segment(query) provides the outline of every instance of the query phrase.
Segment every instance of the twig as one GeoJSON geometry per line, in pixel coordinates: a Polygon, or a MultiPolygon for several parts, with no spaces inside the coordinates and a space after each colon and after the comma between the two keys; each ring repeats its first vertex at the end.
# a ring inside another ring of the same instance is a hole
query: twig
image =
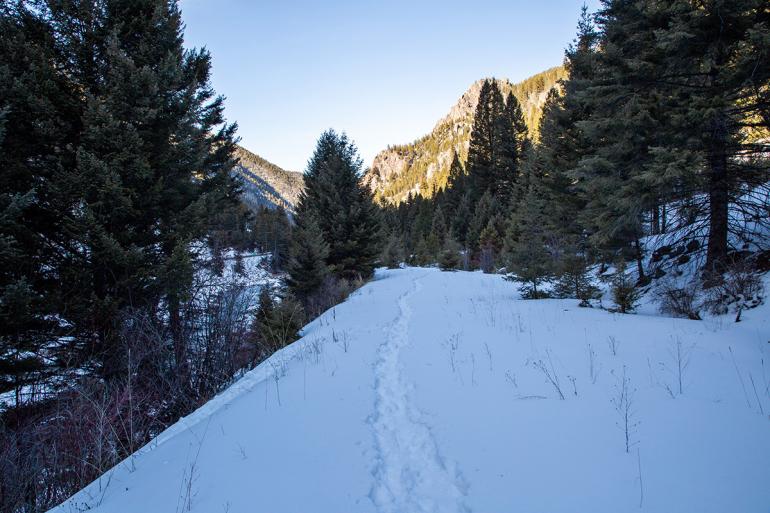
{"type": "Polygon", "coordinates": [[[730,352],[732,361],[742,387],[745,399],[746,399],[747,405],[750,409],[752,408],[750,402],[749,397],[747,393],[745,385],[737,365],[731,346],[728,346],[729,352],[730,352]]]}

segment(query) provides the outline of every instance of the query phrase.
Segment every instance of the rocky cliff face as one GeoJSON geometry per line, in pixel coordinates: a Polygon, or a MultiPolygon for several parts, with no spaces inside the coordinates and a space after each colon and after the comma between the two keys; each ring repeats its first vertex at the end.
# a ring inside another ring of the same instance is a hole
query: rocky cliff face
{"type": "Polygon", "coordinates": [[[233,170],[242,183],[243,189],[242,200],[248,205],[255,208],[266,206],[270,208],[281,207],[293,212],[300,193],[304,185],[302,173],[287,171],[251,152],[237,145],[235,156],[238,162],[233,170]]]}
{"type": "MultiPolygon", "coordinates": [[[[438,121],[431,133],[409,144],[392,146],[378,154],[364,177],[364,183],[370,187],[378,201],[385,203],[399,203],[412,194],[431,196],[433,192],[446,186],[450,164],[455,153],[464,164],[466,159],[475,110],[478,102],[481,85],[485,79],[479,79],[467,90],[444,118],[438,121]]],[[[520,103],[532,137],[537,137],[540,114],[549,90],[567,75],[563,67],[555,67],[515,85],[504,79],[494,79],[505,97],[511,91],[520,103]]]]}

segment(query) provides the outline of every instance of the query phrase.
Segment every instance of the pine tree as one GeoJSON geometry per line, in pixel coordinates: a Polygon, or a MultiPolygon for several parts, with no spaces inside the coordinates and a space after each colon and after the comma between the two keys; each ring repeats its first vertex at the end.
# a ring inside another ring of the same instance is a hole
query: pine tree
{"type": "Polygon", "coordinates": [[[554,287],[554,293],[556,297],[565,298],[575,298],[580,300],[580,306],[586,307],[590,305],[590,300],[597,297],[599,290],[592,282],[589,272],[588,260],[582,255],[571,251],[562,256],[557,263],[556,271],[558,275],[558,279],[554,287]]]}
{"type": "Polygon", "coordinates": [[[452,237],[462,245],[467,247],[469,223],[473,213],[471,209],[471,202],[472,202],[470,193],[464,193],[461,198],[457,208],[454,212],[450,228],[450,233],[452,237]]]}
{"type": "Polygon", "coordinates": [[[299,331],[304,324],[304,311],[298,301],[290,294],[284,294],[279,301],[275,301],[269,288],[265,286],[260,292],[258,309],[255,314],[252,330],[254,343],[256,344],[255,353],[257,360],[263,360],[276,351],[297,340],[299,331]]]}
{"type": "Polygon", "coordinates": [[[399,267],[404,260],[404,256],[403,245],[400,238],[394,234],[389,238],[384,250],[382,260],[385,266],[390,269],[395,269],[399,267]]]}
{"type": "Polygon", "coordinates": [[[500,249],[501,249],[501,236],[496,226],[495,219],[491,219],[479,236],[479,246],[480,250],[479,259],[479,265],[482,271],[486,273],[491,273],[494,271],[500,249]]]}
{"type": "Polygon", "coordinates": [[[547,297],[547,293],[538,287],[545,281],[553,275],[553,266],[552,257],[548,247],[548,240],[547,233],[543,225],[543,220],[547,213],[547,204],[543,199],[541,181],[539,176],[534,175],[529,177],[529,188],[520,206],[514,212],[509,220],[504,251],[504,256],[508,273],[507,279],[524,283],[523,297],[529,299],[535,299],[547,297]]]}
{"type": "Polygon", "coordinates": [[[330,272],[327,262],[329,251],[329,246],[324,239],[323,233],[314,217],[308,213],[298,218],[294,231],[288,266],[288,273],[287,284],[292,293],[301,301],[306,300],[321,287],[330,272]]]}
{"type": "Polygon", "coordinates": [[[503,98],[495,81],[491,80],[485,80],[481,87],[470,140],[466,167],[469,183],[468,191],[474,204],[486,192],[495,192],[496,186],[496,181],[501,173],[499,165],[510,162],[502,156],[504,150],[500,146],[500,131],[503,127],[505,106],[503,98]]]}
{"type": "Polygon", "coordinates": [[[440,253],[438,259],[439,268],[443,271],[450,271],[457,270],[460,265],[460,245],[450,238],[448,238],[445,243],[443,248],[440,253]]]}
{"type": "Polygon", "coordinates": [[[618,312],[625,314],[634,310],[641,296],[641,292],[635,286],[626,271],[626,263],[622,260],[616,261],[616,268],[612,278],[611,291],[613,301],[617,308],[618,312]]]}
{"type": "Polygon", "coordinates": [[[582,223],[589,229],[591,245],[608,255],[620,255],[624,258],[636,257],[639,278],[644,279],[642,238],[645,234],[644,217],[658,199],[653,189],[646,187],[640,179],[653,161],[652,149],[660,135],[659,124],[664,113],[660,108],[660,101],[654,90],[638,86],[657,70],[641,65],[642,57],[648,55],[655,44],[655,30],[666,22],[647,16],[641,3],[609,1],[599,15],[602,28],[601,49],[595,56],[594,75],[585,81],[586,86],[576,92],[577,101],[589,114],[588,118],[577,123],[590,148],[577,165],[574,175],[578,178],[580,189],[586,202],[582,212],[582,223]]]}
{"type": "Polygon", "coordinates": [[[380,250],[380,224],[378,212],[368,189],[361,184],[360,177],[362,162],[355,147],[345,134],[339,135],[330,129],[321,135],[314,154],[310,160],[305,175],[305,188],[300,196],[297,212],[298,221],[307,216],[314,217],[329,248],[327,262],[334,276],[349,279],[371,276],[380,250]]]}
{"type": "Polygon", "coordinates": [[[467,187],[465,170],[457,154],[453,153],[452,161],[449,168],[447,184],[443,203],[448,216],[447,219],[449,226],[453,223],[454,218],[467,187]]]}
{"type": "Polygon", "coordinates": [[[519,173],[519,163],[529,143],[527,128],[519,102],[513,94],[509,93],[506,99],[503,113],[497,121],[495,137],[499,149],[496,153],[496,161],[494,165],[495,174],[494,181],[494,192],[497,197],[505,199],[509,198],[512,192],[519,173]]]}
{"type": "Polygon", "coordinates": [[[443,245],[444,240],[447,235],[448,230],[446,221],[443,210],[441,207],[440,203],[436,203],[436,206],[433,213],[433,217],[431,229],[431,232],[435,234],[438,239],[439,243],[443,245]]]}
{"type": "MultiPolygon", "coordinates": [[[[633,60],[647,76],[639,77],[638,88],[655,92],[655,98],[664,102],[665,118],[655,145],[655,162],[642,177],[643,184],[667,194],[683,192],[687,194],[705,193],[708,202],[700,216],[708,226],[706,271],[723,270],[729,250],[728,235],[730,231],[746,236],[744,226],[731,225],[730,207],[764,219],[754,200],[745,200],[747,190],[766,181],[768,170],[766,155],[767,147],[758,134],[770,130],[770,66],[761,64],[767,62],[767,49],[770,42],[770,13],[764,0],[748,0],[696,2],[679,1],[645,6],[642,12],[654,34],[654,47],[633,60]]],[[[607,30],[620,21],[614,2],[607,5],[607,30]]]]}
{"type": "Polygon", "coordinates": [[[488,191],[481,197],[478,202],[473,216],[468,227],[466,238],[467,244],[474,255],[478,253],[481,233],[487,226],[491,220],[501,213],[501,209],[497,199],[488,191]]]}
{"type": "MultiPolygon", "coordinates": [[[[184,51],[181,20],[175,1],[143,0],[134,2],[86,3],[41,3],[29,10],[20,2],[8,19],[36,41],[47,40],[44,60],[22,57],[21,62],[33,63],[42,87],[30,87],[28,93],[41,92],[26,120],[10,116],[7,133],[33,135],[24,125],[30,121],[45,131],[35,147],[23,144],[7,155],[13,192],[36,182],[36,196],[46,208],[36,210],[38,220],[24,220],[28,233],[42,236],[52,261],[41,266],[57,277],[58,286],[47,302],[68,325],[72,347],[81,353],[67,355],[68,361],[93,360],[104,377],[111,379],[126,369],[122,361],[120,314],[128,308],[157,312],[165,306],[173,338],[178,375],[184,374],[185,358],[180,311],[192,278],[190,266],[195,264],[188,245],[205,234],[209,212],[224,202],[235,203],[237,190],[231,176],[234,126],[224,124],[222,97],[215,97],[209,83],[210,57],[205,51],[184,51]],[[40,166],[16,174],[28,148],[40,166]],[[46,229],[37,224],[46,216],[46,229]],[[34,119],[39,108],[43,119],[34,119]],[[47,147],[56,138],[62,139],[47,147]]],[[[27,69],[10,67],[8,76],[19,86],[18,77],[32,78],[27,69]]],[[[23,43],[24,37],[9,40],[23,43]]]]}
{"type": "Polygon", "coordinates": [[[57,187],[56,181],[62,170],[71,169],[76,158],[72,148],[78,133],[79,93],[60,70],[65,68],[67,56],[56,49],[56,35],[42,15],[20,3],[7,4],[0,8],[0,188],[0,393],[15,389],[17,402],[22,387],[36,381],[57,370],[55,362],[42,357],[41,350],[53,338],[64,334],[64,328],[56,319],[61,293],[67,286],[57,272],[73,245],[67,233],[66,212],[77,205],[78,191],[57,187]]]}

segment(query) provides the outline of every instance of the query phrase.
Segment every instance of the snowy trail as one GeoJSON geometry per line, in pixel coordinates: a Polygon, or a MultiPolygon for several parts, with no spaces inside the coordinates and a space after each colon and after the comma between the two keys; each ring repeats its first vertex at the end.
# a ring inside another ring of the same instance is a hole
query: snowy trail
{"type": "Polygon", "coordinates": [[[770,513],[770,468],[770,302],[745,312],[739,324],[730,315],[693,321],[648,314],[620,315],[593,308],[578,308],[578,300],[520,300],[517,288],[498,275],[409,268],[378,271],[373,280],[302,329],[303,338],[273,355],[192,414],[173,425],[144,448],[53,510],[57,513],[119,513],[184,511],[191,513],[302,513],[311,512],[398,513],[526,512],[531,513],[617,512],[664,513],[770,513]],[[633,404],[628,433],[635,446],[626,453],[619,376],[628,376],[633,404]],[[542,357],[562,388],[563,400],[538,363],[542,357]]]}
{"type": "Polygon", "coordinates": [[[422,289],[421,277],[417,277],[412,290],[400,296],[398,302],[399,314],[378,351],[378,359],[375,364],[376,394],[375,412],[372,423],[376,441],[377,456],[374,473],[375,483],[371,492],[371,497],[378,510],[384,513],[398,513],[465,512],[469,511],[464,502],[467,487],[458,471],[443,460],[429,426],[424,422],[424,416],[410,400],[409,392],[413,385],[406,379],[400,359],[401,350],[409,344],[409,325],[412,312],[409,302],[410,298],[422,289]]]}

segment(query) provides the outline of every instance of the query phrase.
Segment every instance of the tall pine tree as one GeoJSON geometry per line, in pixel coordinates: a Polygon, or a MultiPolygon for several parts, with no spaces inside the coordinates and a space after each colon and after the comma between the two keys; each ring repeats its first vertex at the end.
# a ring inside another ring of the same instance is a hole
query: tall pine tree
{"type": "Polygon", "coordinates": [[[374,203],[370,192],[361,182],[362,163],[353,144],[345,135],[329,130],[321,135],[314,154],[310,160],[305,175],[305,188],[300,196],[297,212],[298,223],[309,215],[315,219],[329,248],[327,262],[333,274],[341,278],[352,279],[359,277],[367,278],[371,275],[380,252],[381,229],[378,210],[374,203]]]}

